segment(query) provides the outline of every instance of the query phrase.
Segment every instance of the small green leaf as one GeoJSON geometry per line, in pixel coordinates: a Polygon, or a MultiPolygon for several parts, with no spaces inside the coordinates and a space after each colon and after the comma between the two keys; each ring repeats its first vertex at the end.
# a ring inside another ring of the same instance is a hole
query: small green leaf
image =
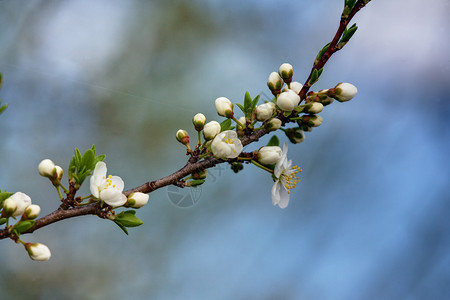
{"type": "Polygon", "coordinates": [[[202,179],[196,179],[198,180],[194,180],[187,182],[186,186],[195,187],[200,185],[204,183],[206,181],[202,179]]]}
{"type": "Polygon", "coordinates": [[[114,221],[114,223],[118,225],[120,229],[121,229],[125,232],[124,233],[128,235],[128,231],[127,230],[121,223],[114,221]]]}
{"type": "Polygon", "coordinates": [[[244,99],[244,109],[246,109],[242,112],[247,113],[250,108],[252,103],[252,99],[248,91],[246,91],[244,99]]]}
{"type": "Polygon", "coordinates": [[[309,80],[309,84],[312,85],[316,82],[317,82],[323,70],[323,68],[322,68],[318,70],[316,69],[314,69],[313,74],[312,72],[311,79],[309,80]]]}
{"type": "Polygon", "coordinates": [[[240,108],[243,113],[245,113],[245,110],[244,105],[243,107],[240,103],[236,103],[236,105],[240,108]]]}
{"type": "Polygon", "coordinates": [[[224,120],[224,121],[220,123],[221,128],[221,132],[223,131],[230,130],[231,126],[231,119],[228,119],[224,120]]]}
{"type": "Polygon", "coordinates": [[[93,150],[89,149],[85,151],[81,160],[81,164],[80,169],[90,170],[94,169],[95,165],[93,165],[94,163],[95,155],[93,150]]]}
{"type": "Polygon", "coordinates": [[[16,223],[12,229],[17,235],[17,233],[20,234],[26,231],[32,227],[35,223],[37,221],[33,220],[23,220],[25,221],[20,221],[16,223]]]}
{"type": "Polygon", "coordinates": [[[320,60],[328,49],[331,43],[332,42],[328,43],[321,49],[316,57],[315,62],[314,60],[314,65],[316,65],[320,60]]]}
{"type": "Polygon", "coordinates": [[[253,100],[251,105],[252,111],[253,111],[257,104],[260,98],[260,95],[257,95],[253,100]]]}
{"type": "Polygon", "coordinates": [[[0,218],[0,225],[2,225],[6,223],[7,219],[8,218],[0,218]]]}
{"type": "Polygon", "coordinates": [[[272,136],[267,145],[268,146],[279,146],[279,140],[277,136],[275,135],[273,136],[272,136]]]}
{"type": "Polygon", "coordinates": [[[6,192],[0,192],[0,208],[4,207],[3,206],[3,201],[10,197],[13,193],[11,193],[4,191],[6,192]]]}
{"type": "Polygon", "coordinates": [[[135,216],[136,212],[137,211],[131,210],[127,210],[129,211],[124,211],[114,217],[114,222],[119,223],[125,227],[135,227],[139,226],[143,224],[143,221],[139,219],[139,218],[135,216]]]}

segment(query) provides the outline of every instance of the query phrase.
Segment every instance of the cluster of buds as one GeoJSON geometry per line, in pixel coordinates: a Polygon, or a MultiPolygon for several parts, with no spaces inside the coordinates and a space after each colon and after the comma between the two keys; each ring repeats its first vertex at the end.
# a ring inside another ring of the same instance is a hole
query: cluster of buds
{"type": "Polygon", "coordinates": [[[1,209],[0,224],[6,224],[6,228],[14,238],[17,241],[22,243],[27,251],[31,259],[41,261],[45,261],[49,259],[51,255],[50,251],[47,246],[39,243],[25,243],[20,240],[18,236],[33,226],[36,222],[33,220],[37,218],[41,210],[39,205],[33,204],[30,197],[26,194],[21,192],[17,192],[12,194],[6,192],[0,193],[2,196],[7,194],[11,195],[1,202],[1,209]],[[16,220],[19,216],[20,218],[14,225],[10,224],[10,218],[16,220]]]}
{"type": "Polygon", "coordinates": [[[63,175],[63,170],[60,166],[56,165],[55,164],[52,160],[48,159],[43,159],[38,166],[38,170],[40,175],[44,177],[47,177],[51,181],[54,186],[59,186],[61,179],[63,175]]]}

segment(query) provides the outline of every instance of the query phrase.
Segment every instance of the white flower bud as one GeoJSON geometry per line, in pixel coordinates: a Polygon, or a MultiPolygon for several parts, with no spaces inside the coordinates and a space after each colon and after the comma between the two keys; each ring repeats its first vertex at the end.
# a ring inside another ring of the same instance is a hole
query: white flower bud
{"type": "Polygon", "coordinates": [[[268,165],[275,164],[281,159],[282,155],[282,151],[280,147],[276,146],[264,146],[266,147],[261,147],[258,152],[258,161],[263,164],[268,165]]]}
{"type": "Polygon", "coordinates": [[[300,82],[294,81],[289,84],[289,87],[287,86],[284,87],[283,90],[284,91],[292,90],[293,91],[298,95],[303,87],[303,86],[300,82]]]}
{"type": "Polygon", "coordinates": [[[28,206],[25,211],[25,216],[26,214],[27,219],[33,219],[37,218],[41,210],[39,205],[33,204],[32,204],[28,206]]]}
{"type": "Polygon", "coordinates": [[[41,261],[46,261],[50,259],[51,255],[51,253],[49,249],[46,245],[39,243],[27,243],[24,245],[29,255],[32,260],[41,261]]]}
{"type": "Polygon", "coordinates": [[[149,199],[149,195],[140,192],[137,192],[130,194],[128,197],[126,206],[135,208],[139,208],[142,207],[147,204],[149,199]]]}
{"type": "Polygon", "coordinates": [[[348,101],[352,99],[356,94],[357,92],[357,88],[353,85],[349,83],[340,83],[335,87],[334,94],[335,92],[334,98],[339,101],[342,102],[348,101]]]}
{"type": "Polygon", "coordinates": [[[284,81],[288,83],[291,82],[293,74],[293,68],[291,64],[287,63],[283,63],[279,68],[278,72],[280,76],[284,81]]]}
{"type": "Polygon", "coordinates": [[[215,138],[218,133],[219,135],[221,128],[220,124],[216,121],[210,121],[204,126],[203,133],[205,140],[211,140],[215,138]]]}
{"type": "Polygon", "coordinates": [[[17,205],[16,201],[13,200],[15,199],[8,198],[7,199],[3,201],[3,213],[8,217],[13,215],[17,209],[17,205]]]}
{"type": "Polygon", "coordinates": [[[282,87],[284,83],[283,80],[277,72],[272,72],[269,76],[267,84],[270,90],[272,91],[281,90],[282,87]]]}
{"type": "Polygon", "coordinates": [[[187,131],[181,129],[177,131],[176,135],[176,139],[181,143],[185,145],[188,145],[189,143],[189,133],[188,135],[187,131]]]}
{"type": "Polygon", "coordinates": [[[271,118],[275,110],[275,103],[271,102],[269,102],[256,106],[256,119],[260,121],[265,121],[271,118]]]}
{"type": "Polygon", "coordinates": [[[226,117],[228,118],[232,118],[234,114],[233,113],[233,105],[231,101],[225,97],[220,97],[215,100],[215,104],[217,112],[220,116],[226,117]]]}
{"type": "Polygon", "coordinates": [[[238,119],[239,123],[240,123],[245,127],[243,128],[238,124],[237,123],[237,128],[240,129],[245,129],[246,123],[246,119],[245,116],[241,117],[238,119]]]}
{"type": "Polygon", "coordinates": [[[20,216],[24,213],[26,208],[30,205],[31,205],[31,198],[27,195],[21,192],[16,192],[7,199],[12,199],[16,204],[16,209],[12,215],[12,216],[17,217],[15,216],[20,216]]]}
{"type": "Polygon", "coordinates": [[[331,104],[334,100],[334,98],[328,96],[328,93],[329,89],[324,89],[326,90],[320,90],[317,94],[320,100],[320,103],[322,103],[324,107],[325,106],[331,104]]]}
{"type": "Polygon", "coordinates": [[[213,154],[216,158],[226,159],[229,158],[236,158],[242,152],[243,146],[237,135],[236,131],[228,130],[217,135],[212,142],[211,147],[213,154]]]}
{"type": "Polygon", "coordinates": [[[277,103],[278,107],[284,111],[292,111],[298,105],[300,101],[300,97],[296,93],[291,90],[287,90],[289,91],[284,92],[279,95],[277,99],[277,103]]]}
{"type": "Polygon", "coordinates": [[[55,169],[55,164],[49,159],[45,159],[41,161],[38,166],[38,170],[40,175],[46,177],[53,177],[55,169]]]}
{"type": "Polygon", "coordinates": [[[196,130],[199,131],[203,130],[204,126],[206,122],[206,117],[201,113],[197,113],[193,118],[193,123],[196,130]]]}
{"type": "Polygon", "coordinates": [[[274,118],[265,124],[267,125],[265,125],[268,130],[273,131],[277,130],[281,127],[282,123],[282,121],[281,120],[277,118],[274,118]]]}
{"type": "Polygon", "coordinates": [[[304,107],[303,112],[307,113],[316,114],[322,111],[323,109],[323,104],[318,102],[311,102],[304,105],[304,107]]]}

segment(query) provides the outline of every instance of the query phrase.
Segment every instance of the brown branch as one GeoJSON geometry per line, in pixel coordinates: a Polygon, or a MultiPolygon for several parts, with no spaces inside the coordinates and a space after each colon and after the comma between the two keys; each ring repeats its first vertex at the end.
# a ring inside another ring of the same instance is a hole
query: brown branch
{"type": "Polygon", "coordinates": [[[301,90],[299,93],[301,99],[301,103],[306,97],[306,95],[312,85],[309,82],[313,74],[314,70],[319,70],[324,67],[324,66],[331,56],[336,52],[340,50],[336,47],[341,37],[347,26],[356,13],[363,8],[366,4],[363,0],[358,0],[354,7],[350,13],[347,18],[341,18],[339,26],[326,52],[322,56],[318,63],[313,66],[310,73],[301,90]]]}
{"type": "MultiPolygon", "coordinates": [[[[172,174],[157,180],[147,182],[139,186],[123,192],[127,197],[134,192],[150,193],[165,186],[174,185],[184,187],[182,179],[191,174],[199,171],[213,167],[218,164],[228,162],[233,162],[237,159],[224,160],[211,157],[198,161],[198,157],[192,156],[188,162],[180,169],[172,174]]],[[[36,220],[36,223],[28,230],[23,233],[31,233],[38,229],[59,221],[70,218],[86,215],[96,215],[101,218],[105,218],[111,207],[102,206],[100,201],[81,206],[69,207],[75,204],[73,197],[75,194],[73,190],[64,201],[60,208],[47,215],[36,220]]],[[[347,25],[353,17],[365,4],[362,0],[358,0],[353,9],[347,18],[341,18],[339,27],[329,47],[317,64],[314,65],[309,76],[299,94],[303,101],[310,87],[309,81],[315,69],[320,70],[332,55],[340,49],[336,47],[347,25]]],[[[247,132],[241,139],[243,147],[258,140],[271,131],[264,129],[260,129],[253,132],[247,132]]],[[[0,239],[8,238],[13,236],[6,228],[0,231],[0,239]]],[[[290,122],[289,118],[282,115],[278,116],[284,124],[290,122]]]]}

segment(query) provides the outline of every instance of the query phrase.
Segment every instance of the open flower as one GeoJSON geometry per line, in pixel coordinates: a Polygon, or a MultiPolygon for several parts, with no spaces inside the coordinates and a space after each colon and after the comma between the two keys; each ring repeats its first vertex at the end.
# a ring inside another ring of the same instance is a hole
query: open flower
{"type": "Polygon", "coordinates": [[[237,135],[236,131],[228,130],[218,134],[214,139],[211,145],[211,147],[213,154],[216,158],[228,159],[229,158],[236,158],[242,152],[243,146],[237,135]]]}
{"type": "Polygon", "coordinates": [[[291,168],[292,161],[287,159],[287,154],[288,148],[286,143],[283,143],[283,149],[282,156],[276,165],[274,171],[274,176],[276,179],[271,191],[272,197],[272,201],[273,205],[277,205],[281,208],[284,208],[288,206],[290,194],[290,190],[293,189],[300,180],[296,175],[297,173],[302,171],[300,167],[295,166],[291,168]]]}
{"type": "Polygon", "coordinates": [[[98,162],[95,167],[93,174],[90,180],[90,191],[94,197],[103,201],[107,204],[114,207],[121,206],[127,202],[127,198],[122,192],[124,188],[124,183],[122,179],[118,176],[110,176],[106,177],[107,172],[107,168],[105,162],[98,162]]]}

